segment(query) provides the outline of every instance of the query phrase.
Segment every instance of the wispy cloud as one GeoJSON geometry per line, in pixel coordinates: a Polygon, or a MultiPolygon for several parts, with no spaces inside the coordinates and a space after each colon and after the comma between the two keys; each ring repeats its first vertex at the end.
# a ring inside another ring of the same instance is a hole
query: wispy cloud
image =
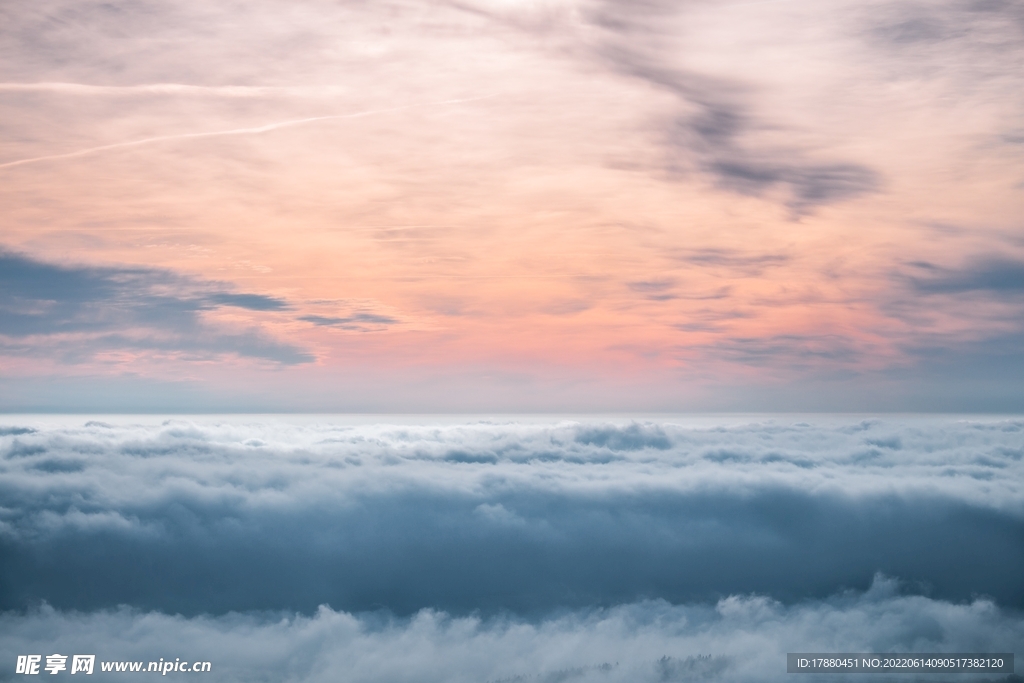
{"type": "Polygon", "coordinates": [[[705,349],[709,356],[753,366],[807,370],[816,369],[828,372],[838,372],[855,366],[863,357],[866,350],[856,343],[850,341],[839,335],[800,335],[793,334],[755,337],[724,336],[705,349]]]}
{"type": "Polygon", "coordinates": [[[944,268],[928,263],[915,264],[924,275],[911,277],[910,281],[918,293],[929,294],[987,293],[998,296],[1010,296],[1024,291],[1024,261],[998,256],[988,256],[975,259],[960,268],[944,268]]]}
{"type": "Polygon", "coordinates": [[[761,195],[774,188],[784,188],[788,194],[786,203],[796,216],[816,208],[877,190],[881,185],[881,174],[860,162],[818,160],[798,148],[759,145],[747,139],[751,133],[769,126],[768,122],[757,120],[753,102],[744,84],[709,76],[678,65],[671,56],[678,50],[665,26],[679,20],[683,9],[676,3],[654,1],[641,4],[606,0],[597,4],[591,15],[596,24],[606,30],[607,39],[597,48],[598,54],[609,64],[621,72],[643,80],[676,96],[682,111],[667,124],[661,134],[669,169],[676,167],[683,172],[695,167],[710,175],[720,187],[744,194],[761,195]]]}
{"type": "Polygon", "coordinates": [[[705,248],[680,250],[674,255],[679,261],[699,266],[728,269],[734,273],[749,276],[756,276],[761,274],[765,268],[782,266],[791,260],[790,255],[778,253],[752,253],[732,248],[705,248]]]}
{"type": "Polygon", "coordinates": [[[340,86],[320,86],[294,87],[227,85],[216,86],[175,83],[158,83],[131,85],[98,85],[82,83],[56,82],[1,82],[0,92],[19,93],[48,93],[78,96],[129,96],[143,94],[175,96],[193,96],[243,98],[282,97],[336,97],[350,92],[347,88],[340,86]]]}
{"type": "Polygon", "coordinates": [[[300,316],[299,319],[318,326],[333,327],[349,330],[365,330],[373,328],[381,329],[385,326],[395,324],[399,321],[395,318],[389,316],[365,312],[357,312],[344,317],[313,315],[300,316]]]}

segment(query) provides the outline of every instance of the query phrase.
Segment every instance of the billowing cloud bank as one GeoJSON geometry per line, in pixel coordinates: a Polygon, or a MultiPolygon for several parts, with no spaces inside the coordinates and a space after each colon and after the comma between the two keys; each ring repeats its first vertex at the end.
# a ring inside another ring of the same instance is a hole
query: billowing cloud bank
{"type": "Polygon", "coordinates": [[[109,422],[11,416],[0,425],[0,606],[5,658],[37,650],[97,653],[101,659],[193,658],[214,661],[225,680],[322,680],[379,681],[749,680],[783,677],[785,651],[1020,651],[1024,640],[1024,581],[1024,419],[862,418],[597,419],[415,420],[389,424],[351,418],[107,418],[109,422]]]}
{"type": "Polygon", "coordinates": [[[45,601],[57,608],[92,610],[124,604],[191,615],[242,610],[314,610],[323,603],[349,612],[384,608],[406,615],[428,608],[464,613],[475,610],[527,613],[656,599],[712,602],[732,594],[759,593],[790,603],[850,589],[866,590],[877,572],[899,578],[921,594],[957,602],[985,595],[1011,608],[1024,608],[1024,458],[1022,420],[957,421],[937,418],[798,422],[791,420],[708,422],[508,421],[393,425],[247,419],[58,424],[9,419],[2,438],[2,609],[22,609],[45,601]]]}
{"type": "MultiPolygon", "coordinates": [[[[62,613],[45,607],[26,616],[0,616],[0,659],[5,665],[25,652],[94,653],[99,661],[199,660],[212,662],[211,674],[169,673],[171,679],[200,677],[205,681],[295,681],[409,683],[645,683],[659,681],[773,681],[793,679],[785,673],[786,651],[1020,651],[1024,640],[1024,619],[983,600],[955,605],[918,596],[897,596],[894,582],[880,577],[869,591],[786,607],[763,596],[730,597],[706,606],[673,606],[663,601],[647,601],[601,610],[578,611],[536,621],[502,617],[455,617],[427,609],[403,620],[378,614],[356,615],[323,607],[311,616],[272,614],[189,618],[121,609],[84,614],[62,613]]],[[[864,675],[830,675],[827,681],[864,680],[864,675]]],[[[125,680],[129,675],[95,673],[95,680],[125,680]]],[[[970,680],[1020,681],[1019,677],[1003,675],[970,680]]]]}

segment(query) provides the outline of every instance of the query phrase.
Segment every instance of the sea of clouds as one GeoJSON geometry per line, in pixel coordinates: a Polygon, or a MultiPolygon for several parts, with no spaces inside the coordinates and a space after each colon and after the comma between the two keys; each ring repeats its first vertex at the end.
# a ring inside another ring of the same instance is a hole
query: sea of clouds
{"type": "Polygon", "coordinates": [[[518,418],[371,418],[226,416],[197,418],[5,416],[0,428],[0,681],[12,677],[17,654],[94,653],[99,660],[194,659],[214,663],[205,680],[386,681],[759,681],[785,678],[785,652],[1024,652],[1024,419],[928,417],[518,418]]]}

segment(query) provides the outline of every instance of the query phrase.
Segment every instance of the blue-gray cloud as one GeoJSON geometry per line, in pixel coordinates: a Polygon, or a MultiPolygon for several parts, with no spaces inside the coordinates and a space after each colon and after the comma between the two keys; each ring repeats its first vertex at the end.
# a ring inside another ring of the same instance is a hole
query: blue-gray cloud
{"type": "Polygon", "coordinates": [[[366,330],[370,326],[378,326],[396,324],[398,320],[392,317],[373,313],[357,312],[350,315],[342,317],[313,315],[301,316],[299,319],[318,326],[335,327],[350,330],[366,330]]]}
{"type": "Polygon", "coordinates": [[[284,300],[264,295],[245,293],[239,294],[222,292],[211,294],[205,297],[206,301],[212,304],[236,307],[260,311],[272,311],[285,310],[290,308],[284,300]]]}
{"type": "Polygon", "coordinates": [[[126,349],[176,351],[203,354],[231,353],[291,364],[311,361],[313,357],[302,349],[270,339],[257,330],[229,331],[202,320],[202,312],[226,306],[258,311],[282,311],[290,308],[284,300],[266,295],[234,292],[226,284],[193,279],[166,270],[134,267],[97,267],[52,264],[12,252],[0,252],[0,335],[7,338],[3,347],[10,353],[53,353],[71,361],[107,349],[126,349]],[[71,345],[55,340],[53,349],[38,339],[70,334],[80,335],[71,345]]]}
{"type": "Polygon", "coordinates": [[[0,542],[0,609],[24,609],[41,601],[65,609],[94,610],[124,605],[189,615],[243,610],[314,610],[322,603],[354,612],[386,608],[404,616],[429,607],[461,614],[509,611],[527,616],[649,599],[701,603],[754,592],[791,604],[869,586],[877,572],[902,578],[912,589],[936,599],[962,601],[981,594],[1012,608],[1024,608],[1024,589],[1015,570],[1024,563],[1024,515],[1017,487],[1023,468],[1020,420],[964,422],[935,418],[861,422],[856,420],[740,424],[612,423],[397,425],[290,424],[279,422],[57,426],[5,419],[8,435],[0,437],[0,497],[4,502],[0,542]]]}
{"type": "Polygon", "coordinates": [[[1017,295],[1024,291],[1024,261],[1003,257],[989,256],[975,259],[960,268],[953,269],[943,268],[924,262],[914,264],[923,275],[910,278],[910,282],[916,291],[923,294],[953,294],[973,292],[986,292],[997,295],[1017,295]]]}

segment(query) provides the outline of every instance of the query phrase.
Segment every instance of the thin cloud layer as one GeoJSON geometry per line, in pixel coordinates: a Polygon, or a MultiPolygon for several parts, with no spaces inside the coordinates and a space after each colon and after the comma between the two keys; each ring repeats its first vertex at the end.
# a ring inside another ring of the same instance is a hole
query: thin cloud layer
{"type": "Polygon", "coordinates": [[[925,418],[881,421],[825,420],[814,422],[538,422],[359,424],[318,421],[90,422],[6,421],[2,444],[1,608],[22,610],[44,601],[60,609],[105,610],[121,605],[188,615],[257,610],[297,610],[309,614],[323,603],[344,611],[390,610],[402,616],[433,608],[457,614],[510,612],[529,615],[661,599],[676,603],[705,602],[754,593],[792,604],[869,586],[878,572],[901,579],[909,591],[956,603],[986,596],[1005,608],[1024,608],[1024,595],[1016,568],[1024,561],[1020,420],[958,421],[925,418]]]}

